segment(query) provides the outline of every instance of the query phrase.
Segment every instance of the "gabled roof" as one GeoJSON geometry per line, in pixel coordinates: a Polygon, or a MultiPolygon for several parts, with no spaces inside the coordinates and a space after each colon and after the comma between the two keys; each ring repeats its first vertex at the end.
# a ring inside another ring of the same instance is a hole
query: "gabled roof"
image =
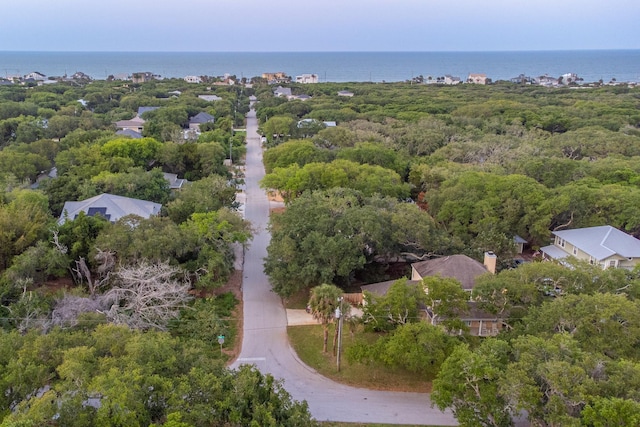
{"type": "Polygon", "coordinates": [[[216,119],[211,115],[205,112],[201,112],[196,115],[190,118],[189,123],[192,124],[212,123],[216,119]]]}
{"type": "Polygon", "coordinates": [[[475,281],[477,277],[488,272],[483,264],[465,255],[458,254],[444,257],[427,260],[412,264],[412,268],[423,278],[430,276],[439,276],[445,278],[453,278],[459,281],[465,290],[471,290],[475,285],[475,281]]]}
{"type": "Polygon", "coordinates": [[[553,234],[563,239],[594,258],[599,261],[614,255],[618,255],[627,258],[640,258],[640,240],[613,227],[607,225],[577,229],[556,231],[553,234]]]}
{"type": "Polygon", "coordinates": [[[177,174],[169,173],[164,172],[166,173],[163,173],[164,178],[169,182],[169,185],[170,189],[181,189],[184,184],[188,182],[186,179],[182,179],[178,178],[177,174]]]}
{"type": "Polygon", "coordinates": [[[281,86],[278,86],[274,91],[274,95],[277,96],[291,96],[292,94],[291,88],[285,88],[281,86]]]}
{"type": "Polygon", "coordinates": [[[81,201],[69,201],[65,202],[62,213],[57,223],[61,225],[68,220],[73,220],[82,212],[90,216],[100,214],[110,221],[114,222],[127,215],[133,214],[144,218],[148,218],[159,213],[162,205],[154,202],[103,193],[97,196],[81,201]]]}
{"type": "Polygon", "coordinates": [[[139,132],[135,131],[131,129],[123,129],[117,131],[116,134],[122,136],[127,136],[134,139],[138,139],[142,138],[142,134],[139,132]]]}
{"type": "Polygon", "coordinates": [[[519,244],[526,244],[529,242],[520,236],[516,235],[514,237],[514,243],[519,244]]]}
{"type": "Polygon", "coordinates": [[[129,120],[123,120],[115,122],[116,127],[120,128],[133,127],[138,127],[142,126],[145,122],[145,120],[138,116],[135,116],[135,117],[129,120]]]}
{"type": "MultiPolygon", "coordinates": [[[[366,285],[361,286],[361,291],[366,291],[378,296],[382,296],[386,295],[392,285],[399,280],[391,280],[389,281],[382,282],[366,285]]],[[[406,282],[407,286],[416,286],[421,282],[416,280],[407,280],[406,282]]]]}
{"type": "Polygon", "coordinates": [[[141,117],[143,113],[150,111],[154,111],[160,108],[161,107],[147,106],[141,106],[138,108],[137,115],[141,117]]]}
{"type": "Polygon", "coordinates": [[[208,102],[212,102],[222,100],[223,98],[219,96],[215,95],[198,95],[198,98],[202,99],[208,102]]]}

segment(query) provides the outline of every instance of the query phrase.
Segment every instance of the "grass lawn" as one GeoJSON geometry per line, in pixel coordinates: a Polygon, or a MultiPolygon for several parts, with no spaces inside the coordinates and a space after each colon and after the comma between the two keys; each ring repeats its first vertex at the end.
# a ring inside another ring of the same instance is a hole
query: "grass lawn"
{"type": "MultiPolygon", "coordinates": [[[[348,326],[344,325],[342,337],[342,352],[340,373],[337,369],[336,359],[333,355],[332,344],[334,330],[332,325],[330,325],[328,348],[327,354],[322,353],[323,334],[321,325],[312,325],[308,326],[288,326],[288,334],[290,342],[301,360],[322,375],[338,382],[356,387],[383,390],[419,392],[431,392],[431,382],[425,378],[420,378],[414,373],[399,369],[394,369],[377,363],[367,364],[350,364],[345,355],[347,349],[359,340],[366,340],[371,343],[377,338],[376,334],[363,332],[360,325],[353,338],[348,326]]],[[[335,426],[346,425],[348,424],[335,424],[335,426]]]]}

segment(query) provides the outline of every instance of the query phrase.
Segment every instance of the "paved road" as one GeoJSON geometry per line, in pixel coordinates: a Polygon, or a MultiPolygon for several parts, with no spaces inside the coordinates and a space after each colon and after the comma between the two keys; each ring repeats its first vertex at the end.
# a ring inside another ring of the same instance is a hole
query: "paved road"
{"type": "Polygon", "coordinates": [[[313,417],[321,421],[329,421],[435,425],[458,425],[450,412],[444,413],[431,407],[428,394],[372,391],[345,386],[326,379],[301,362],[288,344],[286,328],[287,324],[286,312],[279,297],[272,292],[269,282],[263,271],[263,263],[270,237],[266,228],[269,214],[269,202],[265,194],[259,187],[258,182],[264,175],[261,144],[257,131],[257,121],[253,108],[247,115],[247,152],[245,177],[246,185],[245,218],[252,222],[256,232],[250,247],[245,254],[243,286],[244,328],[241,354],[231,368],[235,368],[242,364],[254,364],[262,373],[271,373],[274,377],[283,379],[285,388],[296,400],[308,402],[313,417]]]}

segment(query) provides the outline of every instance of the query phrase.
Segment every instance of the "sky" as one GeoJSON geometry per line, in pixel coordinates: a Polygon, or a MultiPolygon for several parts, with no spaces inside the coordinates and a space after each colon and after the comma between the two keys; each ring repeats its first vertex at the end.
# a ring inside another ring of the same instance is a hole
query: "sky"
{"type": "Polygon", "coordinates": [[[633,0],[378,0],[74,0],[29,0],[28,2],[5,1],[0,10],[0,51],[196,51],[211,52],[382,51],[488,51],[610,49],[640,49],[640,1],[633,0]]]}

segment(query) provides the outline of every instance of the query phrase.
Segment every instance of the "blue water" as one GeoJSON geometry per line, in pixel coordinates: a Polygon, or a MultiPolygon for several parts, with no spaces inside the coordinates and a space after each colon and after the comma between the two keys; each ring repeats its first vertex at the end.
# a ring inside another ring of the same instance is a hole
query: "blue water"
{"type": "Polygon", "coordinates": [[[77,71],[81,71],[96,79],[104,79],[110,75],[149,71],[164,77],[183,77],[187,75],[199,75],[220,76],[227,73],[241,77],[259,76],[265,72],[283,71],[292,76],[307,73],[317,74],[320,81],[340,82],[357,81],[391,82],[408,80],[419,75],[436,77],[448,74],[466,79],[469,73],[483,73],[493,80],[505,80],[523,74],[534,77],[547,74],[554,77],[567,73],[576,73],[588,83],[602,79],[606,82],[614,78],[621,82],[640,82],[640,50],[587,50],[579,51],[476,52],[306,52],[277,53],[181,52],[0,52],[0,76],[22,75],[37,71],[49,76],[70,75],[77,71]]]}

